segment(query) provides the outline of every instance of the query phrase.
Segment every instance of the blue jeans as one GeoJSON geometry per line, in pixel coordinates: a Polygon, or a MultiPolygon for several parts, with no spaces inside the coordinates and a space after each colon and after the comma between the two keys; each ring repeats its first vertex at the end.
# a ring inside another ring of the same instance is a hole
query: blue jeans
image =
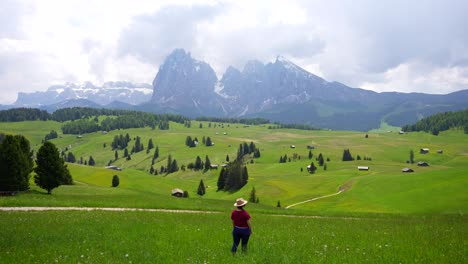
{"type": "Polygon", "coordinates": [[[244,253],[247,249],[247,246],[249,239],[251,233],[250,228],[242,228],[234,227],[232,234],[233,234],[233,245],[231,250],[234,254],[236,252],[239,244],[242,240],[242,250],[244,253]]]}

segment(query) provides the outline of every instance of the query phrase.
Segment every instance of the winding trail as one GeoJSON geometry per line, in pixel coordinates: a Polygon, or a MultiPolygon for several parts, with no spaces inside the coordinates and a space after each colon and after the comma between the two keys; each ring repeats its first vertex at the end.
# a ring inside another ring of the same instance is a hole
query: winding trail
{"type": "Polygon", "coordinates": [[[284,208],[288,209],[294,206],[309,202],[310,202],[325,198],[338,195],[343,192],[345,191],[342,189],[340,190],[336,193],[328,195],[322,196],[307,200],[297,203],[287,206],[284,208]]]}

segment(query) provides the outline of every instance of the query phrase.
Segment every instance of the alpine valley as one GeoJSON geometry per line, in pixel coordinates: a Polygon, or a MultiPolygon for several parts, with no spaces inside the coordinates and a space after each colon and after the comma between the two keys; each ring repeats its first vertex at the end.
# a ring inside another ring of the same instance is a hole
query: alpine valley
{"type": "Polygon", "coordinates": [[[101,87],[97,87],[90,83],[80,85],[70,84],[50,87],[47,91],[28,94],[20,93],[13,107],[39,107],[49,110],[73,106],[99,107],[129,109],[158,113],[174,113],[192,117],[208,116],[215,117],[261,117],[284,123],[295,123],[308,124],[315,127],[339,130],[352,130],[365,131],[380,127],[383,122],[398,127],[415,122],[424,117],[440,112],[460,110],[468,107],[468,89],[444,95],[388,92],[379,93],[358,88],[352,88],[340,83],[327,81],[309,72],[280,56],[273,62],[265,64],[259,61],[249,61],[242,70],[230,66],[225,72],[221,79],[218,79],[213,69],[208,63],[192,58],[190,53],[182,49],[176,49],[164,60],[152,84],[134,84],[127,82],[107,82],[101,87]]]}

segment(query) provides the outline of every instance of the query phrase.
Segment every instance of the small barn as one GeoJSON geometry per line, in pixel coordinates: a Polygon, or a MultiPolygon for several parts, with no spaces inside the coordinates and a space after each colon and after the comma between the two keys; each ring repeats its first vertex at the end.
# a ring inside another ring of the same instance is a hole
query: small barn
{"type": "Polygon", "coordinates": [[[369,167],[367,166],[358,166],[358,170],[361,171],[368,171],[369,169],[369,167]]]}
{"type": "Polygon", "coordinates": [[[218,169],[219,165],[215,164],[211,164],[210,167],[210,169],[218,169]]]}
{"type": "Polygon", "coordinates": [[[171,191],[171,195],[177,197],[183,197],[184,191],[178,188],[176,188],[171,191]]]}
{"type": "Polygon", "coordinates": [[[307,149],[315,149],[315,146],[311,145],[309,145],[308,144],[307,149]]]}
{"type": "Polygon", "coordinates": [[[401,130],[400,129],[399,134],[405,134],[405,132],[401,130]]]}
{"type": "Polygon", "coordinates": [[[403,168],[402,171],[404,173],[408,173],[413,172],[415,171],[410,168],[403,168]]]}
{"type": "Polygon", "coordinates": [[[104,168],[109,169],[120,171],[122,170],[122,169],[116,166],[110,165],[112,166],[107,166],[104,168]]]}
{"type": "Polygon", "coordinates": [[[419,166],[423,166],[426,167],[430,165],[426,162],[418,162],[417,165],[419,166]]]}
{"type": "Polygon", "coordinates": [[[437,150],[438,155],[439,154],[443,154],[443,150],[437,150]]]}
{"type": "Polygon", "coordinates": [[[421,148],[420,150],[420,154],[425,154],[429,153],[429,149],[427,148],[421,148]]]}
{"type": "Polygon", "coordinates": [[[294,145],[290,145],[291,150],[292,149],[296,148],[296,146],[294,145]]]}

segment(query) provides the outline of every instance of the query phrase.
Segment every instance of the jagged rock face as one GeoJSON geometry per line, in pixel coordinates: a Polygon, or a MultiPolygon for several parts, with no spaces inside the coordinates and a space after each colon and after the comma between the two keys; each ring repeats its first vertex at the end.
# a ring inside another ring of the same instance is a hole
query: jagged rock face
{"type": "Polygon", "coordinates": [[[174,101],[179,97],[201,98],[214,92],[214,86],[217,80],[216,74],[211,67],[207,63],[193,59],[190,54],[178,49],[171,53],[160,68],[153,82],[154,91],[153,94],[153,101],[164,103],[170,101],[174,101]]]}
{"type": "Polygon", "coordinates": [[[219,115],[218,111],[222,111],[222,106],[219,102],[220,98],[215,92],[215,85],[217,81],[217,77],[211,66],[204,62],[193,59],[190,54],[181,49],[176,49],[169,55],[161,66],[153,82],[153,96],[151,101],[160,107],[181,110],[185,114],[191,116],[195,114],[205,114],[209,113],[219,115]]]}

